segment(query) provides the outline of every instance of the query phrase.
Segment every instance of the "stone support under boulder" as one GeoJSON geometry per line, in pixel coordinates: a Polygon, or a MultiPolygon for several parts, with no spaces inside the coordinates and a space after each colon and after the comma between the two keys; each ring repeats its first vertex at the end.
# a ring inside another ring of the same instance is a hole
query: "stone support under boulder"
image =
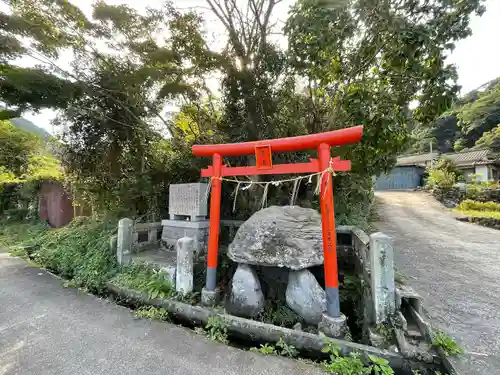
{"type": "Polygon", "coordinates": [[[225,308],[232,314],[243,317],[254,317],[262,311],[264,307],[265,301],[260,282],[254,269],[250,266],[246,264],[239,264],[237,269],[232,279],[230,294],[225,308]]]}
{"type": "Polygon", "coordinates": [[[288,284],[286,292],[286,301],[289,307],[304,319],[309,324],[317,325],[321,320],[323,312],[326,311],[326,294],[322,287],[321,287],[312,273],[307,270],[301,270],[299,271],[291,271],[289,274],[288,284]]]}

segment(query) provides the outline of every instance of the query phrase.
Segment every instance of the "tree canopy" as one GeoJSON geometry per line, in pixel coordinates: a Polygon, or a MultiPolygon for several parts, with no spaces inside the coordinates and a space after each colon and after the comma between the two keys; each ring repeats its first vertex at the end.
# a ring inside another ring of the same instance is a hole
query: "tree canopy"
{"type": "Polygon", "coordinates": [[[443,152],[460,151],[466,148],[490,148],[496,152],[495,129],[500,122],[500,78],[497,78],[468,93],[457,99],[450,109],[441,114],[436,120],[426,123],[419,124],[412,133],[413,141],[409,150],[416,152],[428,152],[431,142],[435,150],[443,152]]]}
{"type": "MultiPolygon", "coordinates": [[[[195,143],[236,142],[314,133],[361,124],[365,126],[363,143],[339,149],[335,153],[353,160],[353,172],[335,176],[337,212],[344,222],[354,215],[366,214],[371,195],[371,176],[389,168],[406,143],[411,125],[430,122],[451,105],[458,91],[456,69],[444,61],[456,42],[470,34],[469,16],[484,12],[481,0],[439,0],[432,2],[417,1],[345,0],[328,7],[308,0],[297,0],[285,19],[280,20],[276,10],[282,0],[250,0],[246,2],[206,0],[207,7],[224,29],[226,38],[223,49],[215,49],[205,30],[204,15],[195,8],[179,9],[169,3],[140,12],[126,5],[110,5],[101,0],[95,3],[91,15],[64,0],[10,0],[10,14],[0,14],[0,35],[4,42],[0,55],[1,72],[0,98],[12,112],[4,113],[5,118],[25,109],[59,108],[58,124],[61,131],[60,157],[72,185],[88,203],[101,210],[125,209],[136,214],[163,210],[166,205],[166,193],[169,182],[196,181],[199,177],[199,168],[208,162],[191,157],[190,146],[195,143]],[[15,64],[19,57],[35,59],[38,65],[28,69],[15,64]],[[272,37],[281,30],[289,48],[281,48],[272,37]],[[71,65],[63,68],[57,58],[63,54],[71,54],[71,65]],[[212,92],[207,81],[218,76],[220,91],[212,92]],[[174,115],[166,111],[173,105],[180,110],[174,115]],[[418,100],[419,106],[412,111],[408,105],[418,100]]],[[[250,191],[239,196],[238,206],[242,211],[251,212],[258,208],[252,196],[262,192],[250,191]]],[[[286,195],[282,187],[269,191],[269,200],[280,203],[286,195]]],[[[308,157],[306,153],[275,155],[276,160],[300,160],[308,157]]],[[[233,165],[253,163],[248,157],[226,161],[233,165]]],[[[301,189],[303,204],[311,204],[306,189],[301,189]]],[[[224,194],[231,194],[231,187],[224,186],[224,194]]]]}

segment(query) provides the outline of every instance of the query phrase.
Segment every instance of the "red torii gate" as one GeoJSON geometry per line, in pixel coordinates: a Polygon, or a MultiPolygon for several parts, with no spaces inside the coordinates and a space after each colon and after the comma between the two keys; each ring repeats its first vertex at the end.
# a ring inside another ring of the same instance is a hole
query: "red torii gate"
{"type": "MultiPolygon", "coordinates": [[[[221,178],[227,176],[241,176],[267,174],[318,173],[330,170],[339,171],[349,171],[351,166],[350,161],[338,158],[331,158],[330,147],[344,145],[359,142],[362,136],[363,125],[327,132],[303,136],[230,144],[208,145],[194,145],[191,150],[196,157],[212,157],[212,166],[201,171],[201,177],[212,177],[210,208],[210,220],[206,285],[203,292],[215,296],[217,263],[220,221],[221,178]],[[287,152],[300,151],[309,149],[317,149],[319,159],[312,159],[307,163],[280,164],[272,165],[272,152],[287,152]],[[228,167],[222,164],[222,156],[235,156],[250,155],[255,153],[256,159],[256,166],[235,167],[228,167]]],[[[320,187],[320,202],[322,221],[322,232],[324,256],[325,281],[327,300],[327,312],[330,317],[336,318],[340,317],[336,240],[332,178],[329,173],[322,173],[320,187]]]]}

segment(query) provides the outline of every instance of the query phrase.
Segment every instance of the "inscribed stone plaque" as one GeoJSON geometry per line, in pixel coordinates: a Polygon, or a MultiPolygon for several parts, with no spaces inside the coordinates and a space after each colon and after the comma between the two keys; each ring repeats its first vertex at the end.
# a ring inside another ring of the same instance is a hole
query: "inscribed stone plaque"
{"type": "Polygon", "coordinates": [[[204,183],[191,183],[187,184],[171,184],[169,188],[169,215],[178,215],[195,217],[198,216],[207,216],[207,206],[206,195],[208,184],[204,183]]]}

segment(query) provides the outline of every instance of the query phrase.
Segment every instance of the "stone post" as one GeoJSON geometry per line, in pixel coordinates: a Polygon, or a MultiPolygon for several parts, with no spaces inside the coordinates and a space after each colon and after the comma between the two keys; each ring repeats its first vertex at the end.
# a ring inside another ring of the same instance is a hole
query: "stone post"
{"type": "Polygon", "coordinates": [[[381,232],[370,234],[370,268],[371,286],[373,302],[374,319],[376,324],[385,322],[390,315],[395,313],[395,301],[396,303],[394,272],[393,247],[392,238],[381,232]]]}
{"type": "Polygon", "coordinates": [[[124,218],[119,221],[118,225],[117,246],[117,258],[118,264],[123,265],[130,265],[132,258],[132,250],[134,229],[133,224],[134,226],[133,220],[128,218],[124,218]]]}
{"type": "Polygon", "coordinates": [[[185,294],[193,292],[193,264],[194,246],[194,242],[192,238],[188,237],[183,237],[177,241],[176,249],[177,251],[176,283],[176,291],[181,292],[185,294]]]}

